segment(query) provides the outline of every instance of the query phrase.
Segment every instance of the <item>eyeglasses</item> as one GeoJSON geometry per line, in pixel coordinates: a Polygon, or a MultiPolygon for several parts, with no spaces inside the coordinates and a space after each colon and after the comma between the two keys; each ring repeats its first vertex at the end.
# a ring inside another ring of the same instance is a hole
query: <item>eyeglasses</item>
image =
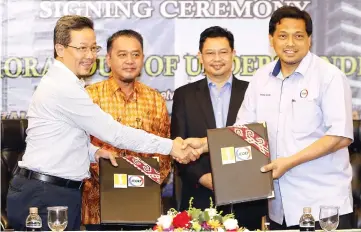
{"type": "Polygon", "coordinates": [[[97,53],[101,50],[101,46],[97,46],[87,47],[85,46],[77,47],[69,45],[66,45],[66,46],[77,49],[80,52],[85,54],[86,53],[90,50],[92,53],[97,53]]]}

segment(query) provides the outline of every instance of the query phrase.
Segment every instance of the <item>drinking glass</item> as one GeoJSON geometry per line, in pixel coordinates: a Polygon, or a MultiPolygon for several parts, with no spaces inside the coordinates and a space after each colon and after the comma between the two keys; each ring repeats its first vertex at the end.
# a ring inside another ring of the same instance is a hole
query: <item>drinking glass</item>
{"type": "Polygon", "coordinates": [[[339,224],[339,207],[337,206],[320,206],[319,218],[319,222],[322,229],[327,232],[335,231],[337,228],[339,224]]]}
{"type": "Polygon", "coordinates": [[[53,231],[63,231],[67,227],[68,221],[68,212],[67,214],[68,207],[66,206],[56,206],[52,207],[48,207],[47,209],[48,211],[48,224],[49,228],[53,231]]]}

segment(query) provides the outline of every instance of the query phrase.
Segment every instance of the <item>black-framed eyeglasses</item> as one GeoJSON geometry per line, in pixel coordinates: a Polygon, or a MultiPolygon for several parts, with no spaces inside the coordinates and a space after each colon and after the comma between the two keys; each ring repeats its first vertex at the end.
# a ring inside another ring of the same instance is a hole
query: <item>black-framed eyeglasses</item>
{"type": "Polygon", "coordinates": [[[70,45],[66,45],[66,46],[77,49],[79,52],[83,53],[87,53],[89,50],[89,48],[92,53],[97,53],[101,50],[101,46],[96,46],[88,47],[84,46],[78,47],[70,45]]]}

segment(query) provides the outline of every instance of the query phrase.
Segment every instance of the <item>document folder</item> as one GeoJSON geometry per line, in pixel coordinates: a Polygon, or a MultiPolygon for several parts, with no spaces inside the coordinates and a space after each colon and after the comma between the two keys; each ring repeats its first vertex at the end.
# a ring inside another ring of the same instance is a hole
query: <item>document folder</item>
{"type": "MultiPolygon", "coordinates": [[[[102,224],[155,224],[162,213],[161,208],[161,189],[160,185],[122,158],[117,158],[118,167],[113,167],[109,160],[101,159],[99,164],[100,168],[99,180],[100,182],[100,215],[102,224]]],[[[159,170],[159,165],[157,160],[153,158],[140,158],[145,162],[152,167],[159,170]]]]}
{"type": "Polygon", "coordinates": [[[216,205],[223,205],[251,201],[268,198],[272,198],[274,195],[272,172],[262,173],[259,169],[270,162],[270,158],[266,125],[261,123],[254,123],[236,127],[231,127],[207,130],[207,134],[209,147],[212,174],[216,205]]]}

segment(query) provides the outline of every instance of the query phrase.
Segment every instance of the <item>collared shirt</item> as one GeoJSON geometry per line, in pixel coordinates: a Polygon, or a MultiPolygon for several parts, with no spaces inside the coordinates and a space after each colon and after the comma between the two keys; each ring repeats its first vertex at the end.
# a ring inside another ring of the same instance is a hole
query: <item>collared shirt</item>
{"type": "MultiPolygon", "coordinates": [[[[167,110],[165,101],[157,91],[137,81],[134,84],[134,91],[129,97],[125,96],[114,78],[110,77],[109,79],[89,86],[86,89],[93,100],[100,108],[125,125],[132,127],[141,129],[153,134],[163,137],[170,137],[170,119],[167,110]]],[[[99,172],[98,164],[91,164],[91,170],[94,175],[84,183],[82,202],[82,220],[83,224],[100,224],[100,209],[99,182],[98,178],[99,172]]],[[[116,148],[92,136],[91,140],[94,145],[124,155],[129,155],[141,157],[158,157],[161,177],[161,182],[166,178],[170,171],[171,157],[157,154],[150,154],[138,153],[127,150],[116,148]]]]}
{"type": "MultiPolygon", "coordinates": [[[[239,111],[236,122],[237,125],[254,122],[267,122],[270,149],[272,160],[282,157],[289,157],[304,149],[325,135],[340,136],[353,139],[351,91],[346,76],[336,67],[317,56],[309,52],[303,59],[294,73],[287,78],[283,78],[280,72],[280,64],[278,60],[259,69],[254,75],[245,95],[245,99],[239,111]]],[[[285,216],[287,226],[297,225],[302,214],[303,207],[312,207],[312,214],[318,221],[320,205],[339,205],[341,215],[352,212],[353,205],[351,191],[352,168],[350,164],[347,146],[335,152],[297,166],[289,170],[279,180],[274,180],[275,198],[269,201],[269,217],[281,225],[285,216]]]]}
{"type": "Polygon", "coordinates": [[[172,148],[172,140],[160,137],[132,128],[123,125],[114,120],[111,116],[100,109],[98,105],[94,104],[84,88],[84,82],[80,81],[66,66],[59,61],[55,60],[53,65],[49,69],[47,73],[40,82],[32,98],[27,115],[28,119],[28,125],[26,142],[27,142],[26,150],[22,160],[18,166],[42,173],[73,180],[82,180],[89,177],[89,167],[90,161],[94,161],[94,155],[97,149],[95,146],[91,145],[89,135],[93,135],[117,147],[132,150],[139,152],[152,153],[169,154],[172,148]]]}
{"type": "Polygon", "coordinates": [[[216,122],[216,127],[218,128],[222,128],[226,126],[227,117],[228,113],[231,94],[232,88],[232,81],[233,77],[231,74],[231,76],[223,86],[219,89],[217,87],[215,83],[213,83],[207,76],[207,80],[211,98],[214,115],[216,122]]]}

